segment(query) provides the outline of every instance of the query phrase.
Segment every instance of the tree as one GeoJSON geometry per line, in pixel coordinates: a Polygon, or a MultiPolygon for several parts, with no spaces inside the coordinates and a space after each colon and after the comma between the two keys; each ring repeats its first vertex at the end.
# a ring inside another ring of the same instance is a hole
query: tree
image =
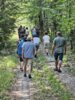
{"type": "Polygon", "coordinates": [[[0,0],[0,6],[1,4],[0,9],[0,49],[4,47],[6,42],[7,39],[8,41],[8,38],[12,31],[14,30],[15,26],[16,16],[13,14],[18,12],[17,11],[18,6],[16,5],[14,0],[13,1],[5,0],[0,0]]]}

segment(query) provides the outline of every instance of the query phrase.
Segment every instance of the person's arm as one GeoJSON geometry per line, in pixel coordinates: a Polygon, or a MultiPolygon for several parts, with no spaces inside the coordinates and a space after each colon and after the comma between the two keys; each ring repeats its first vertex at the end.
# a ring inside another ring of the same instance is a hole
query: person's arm
{"type": "Polygon", "coordinates": [[[24,59],[24,48],[22,48],[22,59],[24,59]]]}
{"type": "Polygon", "coordinates": [[[39,37],[39,45],[41,43],[41,39],[39,37]]]}
{"type": "Polygon", "coordinates": [[[53,54],[55,49],[55,45],[53,43],[52,50],[52,54],[53,54]]]}
{"type": "Polygon", "coordinates": [[[52,53],[53,55],[56,45],[54,44],[56,44],[55,40],[53,42],[52,49],[52,53]]]}
{"type": "Polygon", "coordinates": [[[22,46],[22,59],[24,59],[24,43],[22,46]]]}
{"type": "Polygon", "coordinates": [[[35,51],[36,51],[35,45],[34,44],[33,55],[35,55],[35,51]]]}
{"type": "Polygon", "coordinates": [[[42,39],[43,45],[44,43],[44,35],[42,39]]]}
{"type": "Polygon", "coordinates": [[[65,55],[66,54],[67,44],[66,45],[66,41],[65,39],[64,51],[65,55]]]}
{"type": "Polygon", "coordinates": [[[50,41],[50,36],[49,38],[49,43],[50,41]]]}

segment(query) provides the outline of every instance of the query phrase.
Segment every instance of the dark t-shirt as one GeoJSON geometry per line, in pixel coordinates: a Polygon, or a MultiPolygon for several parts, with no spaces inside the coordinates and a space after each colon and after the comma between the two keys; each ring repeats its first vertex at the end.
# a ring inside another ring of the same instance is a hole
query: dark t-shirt
{"type": "Polygon", "coordinates": [[[64,47],[66,43],[66,42],[65,38],[60,36],[57,36],[54,40],[53,42],[55,46],[55,50],[53,50],[57,53],[63,53],[64,51],[64,47]]]}

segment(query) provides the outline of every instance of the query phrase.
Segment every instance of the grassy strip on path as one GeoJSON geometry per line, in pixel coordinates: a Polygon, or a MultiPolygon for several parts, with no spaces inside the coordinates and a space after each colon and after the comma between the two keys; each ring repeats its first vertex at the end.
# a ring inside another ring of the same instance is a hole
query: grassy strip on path
{"type": "Polygon", "coordinates": [[[36,67],[33,72],[34,72],[34,76],[35,76],[33,80],[37,84],[36,88],[38,91],[38,93],[34,94],[34,100],[72,100],[71,94],[69,92],[67,88],[66,90],[66,86],[65,88],[64,83],[63,85],[55,75],[53,71],[49,68],[48,67],[47,63],[46,65],[46,60],[44,56],[41,54],[39,54],[38,61],[39,63],[38,64],[41,68],[40,67],[41,70],[38,69],[37,71],[36,67]]]}
{"type": "Polygon", "coordinates": [[[18,63],[18,61],[15,54],[16,40],[16,36],[14,36],[16,35],[12,36],[8,42],[8,44],[12,44],[7,47],[10,47],[6,49],[10,49],[9,52],[9,53],[8,55],[6,50],[6,52],[3,53],[5,54],[0,55],[0,100],[10,100],[10,99],[8,95],[8,89],[9,91],[13,83],[13,80],[15,76],[15,73],[11,70],[16,67],[18,63]],[[10,52],[13,51],[13,53],[10,52]]]}
{"type": "Polygon", "coordinates": [[[73,51],[68,51],[67,55],[65,55],[64,60],[64,68],[65,66],[64,70],[70,74],[75,76],[75,53],[71,52],[73,51]]]}

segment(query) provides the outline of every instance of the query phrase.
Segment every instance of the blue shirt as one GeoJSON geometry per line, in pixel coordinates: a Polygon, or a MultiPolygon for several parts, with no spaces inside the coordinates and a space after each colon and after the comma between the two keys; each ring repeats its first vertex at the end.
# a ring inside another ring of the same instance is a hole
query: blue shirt
{"type": "Polygon", "coordinates": [[[23,38],[22,40],[19,41],[17,53],[19,53],[17,54],[21,56],[22,54],[22,46],[24,42],[23,38]]]}
{"type": "Polygon", "coordinates": [[[24,58],[27,58],[32,59],[34,57],[35,47],[33,42],[29,41],[26,42],[25,41],[22,47],[24,50],[24,58]]]}
{"type": "Polygon", "coordinates": [[[39,45],[40,43],[40,38],[38,37],[34,37],[33,40],[34,45],[39,45]]]}

